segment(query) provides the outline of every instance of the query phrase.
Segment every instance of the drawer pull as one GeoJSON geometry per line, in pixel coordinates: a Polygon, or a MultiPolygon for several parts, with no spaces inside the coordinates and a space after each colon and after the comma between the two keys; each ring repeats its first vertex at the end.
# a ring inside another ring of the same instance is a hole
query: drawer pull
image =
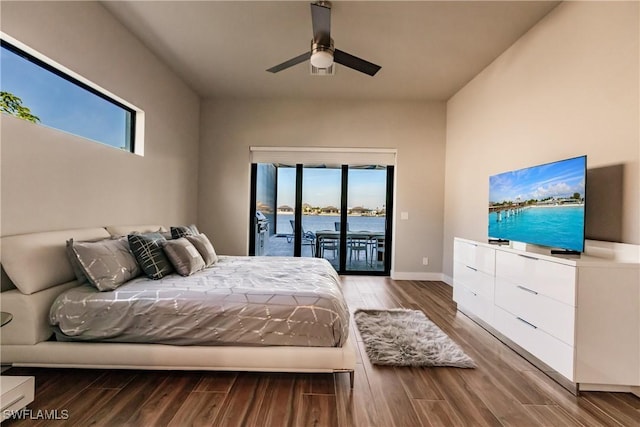
{"type": "Polygon", "coordinates": [[[534,325],[519,317],[516,317],[517,319],[518,320],[535,329],[537,329],[537,326],[534,325]]]}
{"type": "Polygon", "coordinates": [[[466,267],[471,270],[475,272],[479,271],[475,268],[471,267],[467,265],[466,267]]]}
{"type": "Polygon", "coordinates": [[[537,260],[535,261],[539,260],[539,258],[532,256],[525,255],[521,254],[518,254],[518,256],[528,259],[533,260],[537,260]]]}
{"type": "Polygon", "coordinates": [[[516,287],[522,290],[535,295],[538,295],[538,292],[535,291],[527,288],[523,286],[519,285],[516,286],[516,287]]]}

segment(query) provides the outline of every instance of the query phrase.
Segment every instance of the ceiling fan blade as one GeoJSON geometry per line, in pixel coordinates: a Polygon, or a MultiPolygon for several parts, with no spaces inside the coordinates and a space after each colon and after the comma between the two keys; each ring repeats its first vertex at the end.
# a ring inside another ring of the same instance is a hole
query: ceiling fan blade
{"type": "Polygon", "coordinates": [[[330,6],[316,3],[311,3],[311,9],[313,32],[313,40],[314,42],[324,46],[329,46],[331,40],[330,36],[331,24],[331,10],[330,6]]]}
{"type": "Polygon", "coordinates": [[[373,76],[381,69],[381,66],[372,63],[337,49],[335,49],[334,54],[334,61],[340,64],[353,69],[360,72],[373,76]]]}
{"type": "Polygon", "coordinates": [[[265,71],[267,71],[272,73],[276,73],[283,70],[298,64],[310,58],[311,52],[307,52],[288,60],[265,71]]]}

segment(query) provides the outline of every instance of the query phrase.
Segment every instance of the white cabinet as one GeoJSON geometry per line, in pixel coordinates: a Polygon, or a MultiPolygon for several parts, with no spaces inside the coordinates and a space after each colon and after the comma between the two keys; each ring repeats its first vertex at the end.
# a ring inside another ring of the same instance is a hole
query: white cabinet
{"type": "Polygon", "coordinates": [[[498,306],[495,310],[495,320],[494,327],[501,333],[563,376],[570,381],[574,383],[574,347],[556,339],[541,329],[533,326],[519,317],[502,309],[498,306]]]}
{"type": "Polygon", "coordinates": [[[516,317],[536,328],[544,331],[553,337],[564,342],[570,346],[574,346],[575,307],[561,302],[546,295],[532,290],[524,286],[497,276],[495,292],[495,305],[512,314],[516,317]]]}
{"type": "Polygon", "coordinates": [[[25,407],[34,400],[35,386],[35,381],[34,377],[16,376],[0,376],[0,383],[1,405],[0,412],[1,420],[4,420],[12,415],[12,413],[17,412],[25,407]]]}
{"type": "Polygon", "coordinates": [[[637,254],[622,261],[583,255],[579,258],[563,258],[536,252],[524,251],[457,238],[454,242],[454,298],[460,311],[470,316],[499,337],[534,363],[546,370],[551,369],[562,376],[561,382],[569,382],[581,390],[637,391],[640,384],[640,272],[637,254]]]}
{"type": "Polygon", "coordinates": [[[454,245],[454,300],[487,323],[491,324],[493,320],[494,278],[495,272],[495,250],[477,244],[469,241],[455,240],[454,245]]]}
{"type": "Polygon", "coordinates": [[[558,263],[527,254],[516,254],[496,249],[495,302],[497,312],[494,327],[523,348],[574,383],[574,365],[575,343],[574,337],[575,315],[576,267],[558,263]]]}
{"type": "Polygon", "coordinates": [[[541,257],[528,254],[517,254],[496,249],[496,276],[518,284],[567,304],[575,306],[576,276],[576,266],[562,264],[557,261],[550,261],[541,257]]]}

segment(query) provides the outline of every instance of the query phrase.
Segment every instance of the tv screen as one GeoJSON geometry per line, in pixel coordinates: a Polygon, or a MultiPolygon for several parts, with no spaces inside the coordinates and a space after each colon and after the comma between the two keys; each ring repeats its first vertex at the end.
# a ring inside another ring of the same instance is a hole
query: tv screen
{"type": "Polygon", "coordinates": [[[572,251],[584,252],[586,156],[573,158],[494,175],[489,178],[489,215],[488,234],[490,239],[501,239],[527,243],[572,251]]]}

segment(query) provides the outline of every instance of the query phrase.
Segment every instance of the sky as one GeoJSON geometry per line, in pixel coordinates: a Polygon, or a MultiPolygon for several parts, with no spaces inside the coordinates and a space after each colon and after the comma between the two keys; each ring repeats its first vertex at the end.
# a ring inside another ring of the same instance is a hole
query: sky
{"type": "MultiPolygon", "coordinates": [[[[366,169],[349,169],[347,205],[351,207],[359,206],[371,209],[382,209],[386,202],[386,170],[366,169]]],[[[303,168],[303,204],[307,203],[313,206],[324,207],[331,206],[340,207],[341,187],[341,169],[323,168],[303,168]]],[[[278,195],[277,206],[287,205],[294,208],[295,202],[295,168],[279,167],[278,172],[278,195]]]]}
{"type": "Polygon", "coordinates": [[[31,113],[41,118],[39,124],[61,130],[119,148],[124,146],[127,123],[127,112],[119,107],[43,68],[19,56],[3,47],[0,54],[1,73],[0,80],[0,89],[21,98],[23,106],[30,108],[31,113]]]}
{"type": "Polygon", "coordinates": [[[523,201],[533,199],[541,200],[550,197],[570,197],[575,193],[579,193],[583,198],[585,193],[585,181],[586,157],[579,157],[561,161],[503,173],[490,177],[489,200],[494,203],[499,203],[503,201],[516,201],[518,198],[523,201]]]}

